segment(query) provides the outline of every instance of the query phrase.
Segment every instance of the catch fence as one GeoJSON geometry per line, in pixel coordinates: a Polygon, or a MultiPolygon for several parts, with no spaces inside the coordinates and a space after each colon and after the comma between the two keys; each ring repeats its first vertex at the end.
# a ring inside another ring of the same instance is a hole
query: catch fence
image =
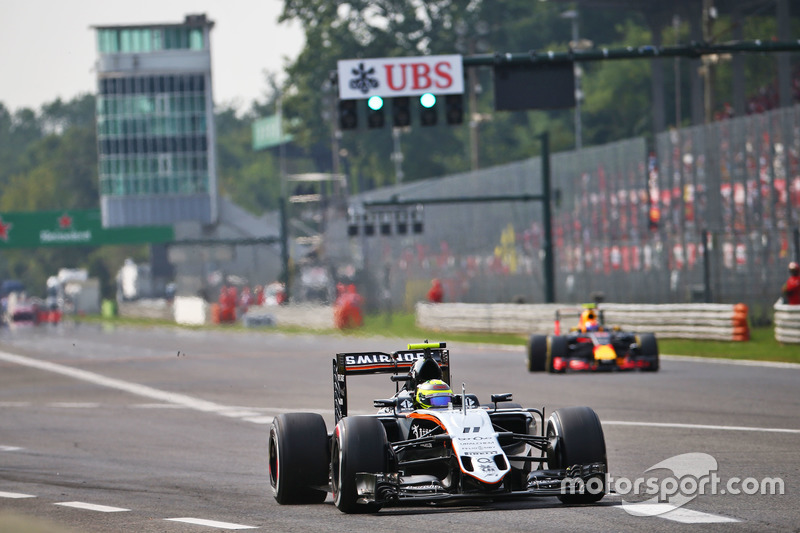
{"type": "MultiPolygon", "coordinates": [[[[641,138],[552,155],[553,223],[557,302],[569,303],[589,301],[595,293],[602,293],[608,302],[647,303],[677,303],[684,302],[747,303],[755,320],[768,320],[787,274],[786,265],[797,253],[798,210],[800,197],[800,105],[760,114],[666,132],[658,136],[651,152],[641,138]]],[[[416,301],[423,300],[433,277],[443,281],[446,301],[485,303],[519,302],[542,303],[545,297],[542,263],[544,237],[541,201],[434,204],[424,207],[424,232],[401,235],[394,225],[388,234],[358,235],[349,241],[359,267],[368,273],[367,296],[372,307],[412,308],[416,301]]],[[[350,198],[356,205],[395,198],[402,201],[495,196],[540,196],[542,161],[537,157],[520,162],[386,188],[350,198]]]]}

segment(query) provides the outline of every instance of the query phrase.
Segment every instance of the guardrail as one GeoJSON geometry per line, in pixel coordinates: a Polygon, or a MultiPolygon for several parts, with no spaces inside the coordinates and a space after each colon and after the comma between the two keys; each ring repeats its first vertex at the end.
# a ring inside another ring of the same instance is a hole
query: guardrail
{"type": "Polygon", "coordinates": [[[130,318],[140,318],[164,320],[174,320],[174,314],[173,305],[164,299],[142,299],[131,301],[118,302],[117,312],[119,316],[130,318]]]}
{"type": "MultiPolygon", "coordinates": [[[[163,299],[145,299],[120,303],[118,307],[119,317],[161,319],[187,325],[200,325],[212,323],[211,305],[198,297],[179,297],[175,298],[174,303],[170,303],[163,299]]],[[[251,306],[245,316],[249,318],[244,325],[268,325],[295,326],[316,329],[334,329],[334,311],[333,306],[302,304],[297,305],[263,306],[251,306]]]]}
{"type": "Polygon", "coordinates": [[[780,303],[774,304],[774,324],[775,338],[778,342],[785,343],[800,343],[800,305],[788,305],[780,303]]]}
{"type": "Polygon", "coordinates": [[[333,306],[310,304],[289,305],[263,306],[251,306],[247,314],[254,318],[260,316],[271,316],[274,320],[274,324],[281,326],[294,326],[315,329],[334,329],[334,311],[333,306]]]}
{"type": "MultiPolygon", "coordinates": [[[[606,325],[617,326],[628,331],[651,332],[662,338],[677,338],[740,341],[749,340],[748,311],[745,304],[601,304],[606,325]]],[[[416,322],[419,327],[440,331],[461,332],[509,333],[525,335],[553,333],[555,312],[568,306],[561,304],[468,304],[462,303],[434,304],[419,302],[416,307],[416,322]]],[[[798,332],[800,336],[800,314],[798,314],[798,332]]],[[[567,329],[574,324],[566,323],[561,326],[567,329]]]]}

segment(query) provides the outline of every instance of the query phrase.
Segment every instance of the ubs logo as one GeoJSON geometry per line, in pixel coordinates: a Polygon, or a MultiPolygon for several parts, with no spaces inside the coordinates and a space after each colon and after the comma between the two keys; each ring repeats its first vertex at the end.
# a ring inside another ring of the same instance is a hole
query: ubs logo
{"type": "Polygon", "coordinates": [[[351,89],[357,90],[364,94],[366,94],[372,89],[379,87],[379,81],[374,77],[375,71],[374,67],[366,68],[365,67],[364,63],[359,63],[358,68],[351,69],[351,72],[354,78],[350,80],[349,85],[351,89]]]}

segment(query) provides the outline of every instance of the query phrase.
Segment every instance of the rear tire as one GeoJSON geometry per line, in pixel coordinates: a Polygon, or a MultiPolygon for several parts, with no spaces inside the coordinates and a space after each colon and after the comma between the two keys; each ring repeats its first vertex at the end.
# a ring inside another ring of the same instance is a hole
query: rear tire
{"type": "Polygon", "coordinates": [[[553,365],[553,362],[556,357],[560,357],[565,363],[568,355],[568,345],[567,338],[563,336],[553,336],[548,338],[550,342],[547,358],[547,370],[551,373],[562,373],[566,371],[566,366],[560,370],[556,370],[553,365]]]}
{"type": "MultiPolygon", "coordinates": [[[[547,452],[549,469],[565,469],[572,466],[601,463],[607,467],[606,448],[602,426],[596,413],[590,407],[568,407],[555,410],[548,420],[547,427],[547,435],[550,440],[550,445],[547,452]]],[[[557,496],[564,504],[584,504],[597,502],[603,498],[606,490],[605,474],[594,476],[586,483],[586,491],[582,494],[564,494],[557,496]]]]}
{"type": "Polygon", "coordinates": [[[659,370],[660,365],[659,358],[659,353],[657,341],[655,335],[652,333],[644,333],[636,336],[636,341],[639,346],[640,355],[654,362],[649,367],[641,369],[644,371],[650,371],[654,372],[659,370]]]}
{"type": "Polygon", "coordinates": [[[547,360],[547,337],[542,335],[531,335],[529,339],[528,350],[528,372],[540,372],[545,371],[547,360]]]}
{"type": "Polygon", "coordinates": [[[277,502],[283,505],[321,503],[327,498],[327,491],[317,488],[328,486],[328,437],[326,425],[322,416],[315,413],[285,413],[275,417],[270,429],[268,449],[269,465],[269,476],[273,494],[277,502]]]}
{"type": "Polygon", "coordinates": [[[388,440],[382,423],[376,418],[363,416],[341,418],[335,430],[331,448],[331,483],[335,506],[344,513],[374,513],[379,511],[383,504],[377,503],[362,504],[357,502],[358,498],[355,475],[360,472],[375,473],[382,473],[387,471],[388,440]]]}

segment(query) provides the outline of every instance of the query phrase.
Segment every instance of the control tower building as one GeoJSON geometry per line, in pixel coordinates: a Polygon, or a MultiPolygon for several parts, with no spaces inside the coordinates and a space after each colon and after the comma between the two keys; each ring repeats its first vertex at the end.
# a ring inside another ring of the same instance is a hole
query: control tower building
{"type": "Polygon", "coordinates": [[[97,38],[97,125],[100,203],[103,227],[167,225],[187,221],[208,225],[218,222],[218,206],[216,142],[213,115],[210,36],[214,23],[202,15],[186,15],[182,23],[94,26],[97,38]]]}

